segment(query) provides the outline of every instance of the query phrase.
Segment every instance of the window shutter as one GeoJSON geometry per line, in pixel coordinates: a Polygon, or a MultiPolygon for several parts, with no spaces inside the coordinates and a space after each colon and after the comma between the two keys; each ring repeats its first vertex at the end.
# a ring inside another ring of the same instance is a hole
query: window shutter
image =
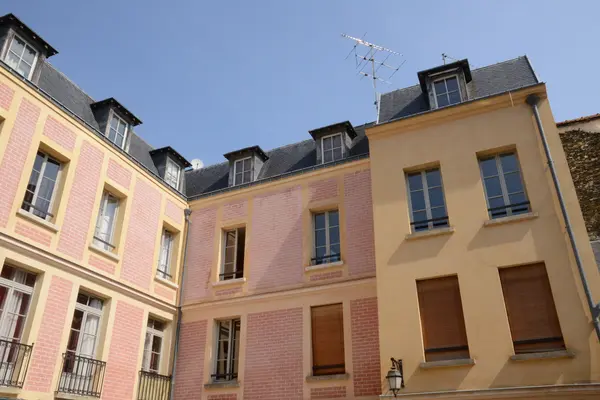
{"type": "Polygon", "coordinates": [[[500,277],[511,333],[516,354],[543,351],[561,350],[565,347],[545,266],[542,262],[532,265],[499,269],[500,277]]]}
{"type": "Polygon", "coordinates": [[[469,358],[469,352],[458,280],[456,276],[446,277],[417,281],[417,287],[426,361],[434,361],[469,358]]]}
{"type": "Polygon", "coordinates": [[[334,304],[325,306],[311,307],[312,321],[312,338],[313,360],[313,375],[320,375],[341,374],[345,373],[344,341],[343,322],[343,308],[342,304],[334,304]]]}

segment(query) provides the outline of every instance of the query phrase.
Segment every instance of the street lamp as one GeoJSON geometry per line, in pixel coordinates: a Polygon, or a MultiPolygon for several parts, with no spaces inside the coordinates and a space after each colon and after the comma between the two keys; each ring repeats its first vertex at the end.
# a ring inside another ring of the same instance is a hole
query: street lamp
{"type": "Polygon", "coordinates": [[[392,366],[388,373],[386,377],[390,389],[394,395],[395,398],[402,387],[404,389],[403,369],[402,360],[397,360],[391,357],[392,366]]]}

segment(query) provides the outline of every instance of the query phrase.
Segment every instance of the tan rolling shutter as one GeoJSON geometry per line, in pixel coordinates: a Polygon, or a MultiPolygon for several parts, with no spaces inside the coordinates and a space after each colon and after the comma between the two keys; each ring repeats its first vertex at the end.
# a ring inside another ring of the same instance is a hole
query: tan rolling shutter
{"type": "Polygon", "coordinates": [[[343,324],[343,309],[342,304],[334,304],[332,305],[320,306],[311,308],[312,330],[313,366],[313,375],[320,375],[341,374],[345,373],[344,341],[343,324]]]}
{"type": "Polygon", "coordinates": [[[532,265],[499,269],[503,293],[514,346],[515,354],[565,349],[565,347],[546,270],[544,263],[540,263],[532,265]]]}

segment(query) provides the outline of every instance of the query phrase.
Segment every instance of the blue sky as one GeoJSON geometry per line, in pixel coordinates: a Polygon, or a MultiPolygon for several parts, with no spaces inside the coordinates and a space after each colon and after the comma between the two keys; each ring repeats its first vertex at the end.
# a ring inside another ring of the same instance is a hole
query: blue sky
{"type": "Polygon", "coordinates": [[[343,60],[353,45],[339,36],[343,32],[374,42],[403,53],[406,63],[393,79],[393,85],[380,88],[385,91],[416,84],[416,72],[440,64],[442,52],[456,58],[468,58],[473,68],[527,54],[540,78],[547,83],[551,102],[557,121],[600,112],[600,80],[593,78],[600,63],[600,51],[598,47],[600,1],[470,0],[440,1],[314,0],[290,1],[102,0],[2,0],[1,13],[13,12],[60,52],[49,60],[96,100],[114,96],[145,123],[135,130],[155,147],[171,145],[189,159],[201,158],[207,165],[223,161],[222,153],[258,143],[265,150],[309,138],[308,130],[347,119],[356,125],[374,120],[373,93],[368,81],[357,78],[353,60],[343,60]]]}

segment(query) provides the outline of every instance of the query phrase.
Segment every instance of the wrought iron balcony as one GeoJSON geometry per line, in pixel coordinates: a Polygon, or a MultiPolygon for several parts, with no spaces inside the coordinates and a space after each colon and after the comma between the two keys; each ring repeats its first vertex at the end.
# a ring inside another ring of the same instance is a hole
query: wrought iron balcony
{"type": "Polygon", "coordinates": [[[26,376],[29,363],[31,356],[33,345],[27,345],[16,342],[12,342],[4,340],[0,340],[0,386],[5,386],[22,388],[26,376]]]}
{"type": "Polygon", "coordinates": [[[76,355],[73,353],[69,352],[63,354],[63,358],[62,373],[58,385],[57,392],[83,396],[100,397],[106,368],[106,362],[86,357],[76,355]]]}
{"type": "Polygon", "coordinates": [[[169,397],[171,385],[171,377],[151,372],[140,371],[137,400],[169,400],[169,397]]]}
{"type": "Polygon", "coordinates": [[[510,215],[522,214],[525,213],[530,212],[530,204],[529,200],[524,202],[516,203],[497,207],[489,208],[488,209],[491,219],[503,217],[510,215]]]}
{"type": "Polygon", "coordinates": [[[341,261],[341,255],[339,254],[329,254],[331,255],[327,255],[319,257],[313,257],[311,260],[311,265],[318,265],[332,263],[341,261]]]}

